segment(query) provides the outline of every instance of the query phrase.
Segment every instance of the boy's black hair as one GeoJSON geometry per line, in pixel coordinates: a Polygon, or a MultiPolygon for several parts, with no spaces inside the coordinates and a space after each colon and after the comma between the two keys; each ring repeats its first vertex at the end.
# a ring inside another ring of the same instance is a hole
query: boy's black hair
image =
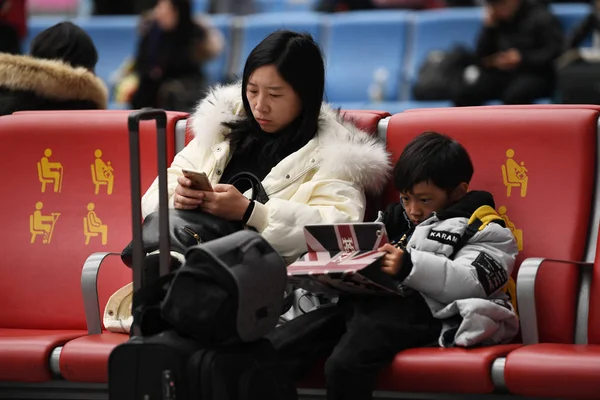
{"type": "Polygon", "coordinates": [[[429,182],[442,189],[450,192],[463,182],[469,183],[473,174],[473,165],[469,155],[465,148],[455,140],[444,134],[429,131],[422,133],[412,140],[404,149],[394,168],[393,176],[396,189],[402,193],[410,193],[415,185],[424,182],[429,182]]]}

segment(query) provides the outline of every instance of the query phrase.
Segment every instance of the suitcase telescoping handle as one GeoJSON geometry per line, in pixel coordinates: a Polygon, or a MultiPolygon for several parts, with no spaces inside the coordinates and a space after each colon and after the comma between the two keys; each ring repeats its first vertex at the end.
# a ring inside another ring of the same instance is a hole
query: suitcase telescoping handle
{"type": "Polygon", "coordinates": [[[139,131],[140,121],[147,120],[156,120],[158,163],[159,199],[159,226],[160,276],[166,275],[169,271],[170,265],[170,247],[168,199],[167,164],[167,139],[166,130],[167,116],[164,110],[145,108],[131,113],[128,118],[130,156],[131,178],[132,224],[133,233],[132,246],[133,292],[141,288],[142,284],[142,263],[144,258],[142,240],[141,184],[140,147],[139,131]]]}

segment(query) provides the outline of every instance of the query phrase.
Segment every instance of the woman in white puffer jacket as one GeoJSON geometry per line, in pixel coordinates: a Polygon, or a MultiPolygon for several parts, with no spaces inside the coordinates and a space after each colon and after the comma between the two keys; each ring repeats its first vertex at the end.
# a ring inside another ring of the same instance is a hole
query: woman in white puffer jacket
{"type": "MultiPolygon", "coordinates": [[[[386,183],[389,169],[389,159],[384,144],[349,123],[344,123],[333,109],[322,102],[324,90],[324,64],[320,50],[310,35],[278,30],[266,38],[250,54],[246,63],[241,84],[215,88],[199,105],[192,117],[192,127],[195,138],[177,155],[168,171],[170,207],[184,209],[197,208],[226,219],[242,221],[255,229],[290,263],[306,250],[302,228],[308,224],[358,222],[363,221],[366,191],[380,191],[386,183]],[[265,204],[252,202],[235,188],[225,183],[238,172],[251,172],[261,180],[270,200],[265,204]],[[214,188],[214,193],[191,190],[191,181],[183,176],[182,169],[196,170],[206,173],[214,188]]],[[[143,216],[158,210],[158,183],[156,180],[142,198],[143,216]]]]}

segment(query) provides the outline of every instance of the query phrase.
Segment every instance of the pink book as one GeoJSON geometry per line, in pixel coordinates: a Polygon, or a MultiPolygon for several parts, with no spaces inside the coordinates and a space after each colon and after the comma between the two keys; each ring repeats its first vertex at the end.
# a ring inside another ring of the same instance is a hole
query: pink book
{"type": "Polygon", "coordinates": [[[388,274],[381,271],[381,257],[385,254],[376,250],[389,240],[383,223],[365,223],[324,225],[308,225],[303,229],[308,251],[294,263],[288,266],[288,280],[297,286],[315,293],[325,293],[400,294],[401,290],[398,281],[388,274]]]}

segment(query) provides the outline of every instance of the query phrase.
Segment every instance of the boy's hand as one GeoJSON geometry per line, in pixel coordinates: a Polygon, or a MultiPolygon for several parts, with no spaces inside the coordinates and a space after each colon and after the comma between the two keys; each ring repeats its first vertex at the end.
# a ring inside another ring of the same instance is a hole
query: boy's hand
{"type": "Polygon", "coordinates": [[[404,252],[403,250],[392,245],[388,243],[376,250],[381,252],[385,252],[386,254],[382,259],[382,265],[381,270],[391,275],[396,276],[402,268],[401,262],[404,252]]]}

